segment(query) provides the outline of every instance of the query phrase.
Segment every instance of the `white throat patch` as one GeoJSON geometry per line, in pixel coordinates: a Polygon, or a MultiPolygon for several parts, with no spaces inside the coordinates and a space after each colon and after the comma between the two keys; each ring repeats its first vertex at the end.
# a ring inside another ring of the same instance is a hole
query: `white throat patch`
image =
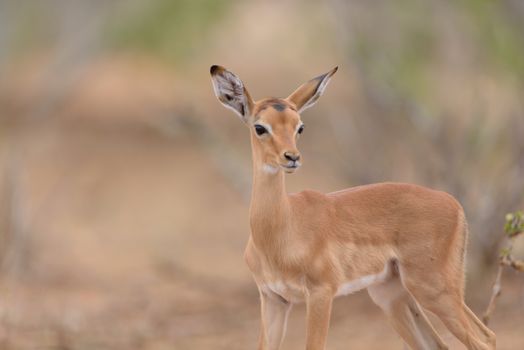
{"type": "Polygon", "coordinates": [[[267,164],[263,164],[262,168],[263,172],[270,174],[276,174],[278,172],[279,168],[275,166],[267,164]]]}

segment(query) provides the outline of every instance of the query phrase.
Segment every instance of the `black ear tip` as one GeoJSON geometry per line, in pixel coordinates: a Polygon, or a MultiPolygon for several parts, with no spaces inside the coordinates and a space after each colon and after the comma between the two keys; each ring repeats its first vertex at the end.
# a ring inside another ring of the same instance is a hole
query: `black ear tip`
{"type": "Polygon", "coordinates": [[[219,71],[223,68],[217,65],[212,65],[210,68],[210,74],[213,75],[219,72],[219,71]]]}

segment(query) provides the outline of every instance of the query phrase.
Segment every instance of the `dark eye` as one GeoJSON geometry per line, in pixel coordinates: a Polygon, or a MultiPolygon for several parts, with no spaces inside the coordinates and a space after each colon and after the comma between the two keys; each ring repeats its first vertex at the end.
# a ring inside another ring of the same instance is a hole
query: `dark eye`
{"type": "Polygon", "coordinates": [[[302,134],[304,130],[304,125],[301,125],[297,131],[298,134],[302,134]]]}
{"type": "Polygon", "coordinates": [[[254,126],[255,128],[256,134],[260,136],[268,132],[266,128],[261,125],[258,125],[258,124],[254,126]]]}

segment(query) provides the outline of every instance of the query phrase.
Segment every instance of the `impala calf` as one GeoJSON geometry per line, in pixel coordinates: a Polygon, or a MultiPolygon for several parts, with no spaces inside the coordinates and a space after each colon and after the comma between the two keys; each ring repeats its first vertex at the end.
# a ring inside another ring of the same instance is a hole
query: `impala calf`
{"type": "Polygon", "coordinates": [[[448,349],[426,317],[424,310],[429,310],[438,316],[449,330],[469,349],[482,350],[495,349],[495,334],[481,323],[464,302],[464,262],[467,228],[463,210],[459,203],[449,194],[410,184],[384,183],[356,187],[328,194],[308,190],[294,194],[287,194],[285,188],[285,173],[294,173],[302,164],[302,158],[295,143],[305,129],[299,114],[314,104],[324,91],[336,68],[303,84],[287,98],[269,98],[254,102],[239,77],[222,67],[212,65],[211,74],[215,95],[224,106],[233,110],[249,128],[253,160],[253,185],[250,212],[251,233],[245,252],[245,258],[259,289],[261,304],[261,328],[258,349],[279,350],[285,331],[288,314],[293,303],[306,302],[307,313],[306,350],[321,350],[325,348],[332,303],[335,297],[367,288],[372,300],[383,310],[392,326],[411,349],[448,349]]]}

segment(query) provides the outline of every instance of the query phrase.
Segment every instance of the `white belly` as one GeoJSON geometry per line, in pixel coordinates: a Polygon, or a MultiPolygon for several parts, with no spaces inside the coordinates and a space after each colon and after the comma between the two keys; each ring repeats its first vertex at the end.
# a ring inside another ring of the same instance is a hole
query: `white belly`
{"type": "Polygon", "coordinates": [[[390,273],[388,265],[387,264],[380,273],[376,274],[366,275],[350,281],[340,285],[335,296],[341,296],[350,294],[361,290],[369,287],[375,284],[385,281],[390,273]]]}
{"type": "MultiPolygon", "coordinates": [[[[305,300],[306,290],[305,283],[290,282],[282,281],[277,281],[275,282],[267,283],[261,286],[263,290],[277,294],[288,301],[293,303],[302,302],[305,300]]],[[[388,278],[389,272],[388,266],[385,266],[384,270],[377,274],[366,275],[346,282],[338,286],[335,297],[347,295],[369,287],[375,284],[383,282],[388,278]]]]}
{"type": "Polygon", "coordinates": [[[339,286],[335,296],[342,296],[357,292],[379,282],[383,279],[380,273],[375,275],[367,275],[362,277],[345,283],[339,286]]]}

